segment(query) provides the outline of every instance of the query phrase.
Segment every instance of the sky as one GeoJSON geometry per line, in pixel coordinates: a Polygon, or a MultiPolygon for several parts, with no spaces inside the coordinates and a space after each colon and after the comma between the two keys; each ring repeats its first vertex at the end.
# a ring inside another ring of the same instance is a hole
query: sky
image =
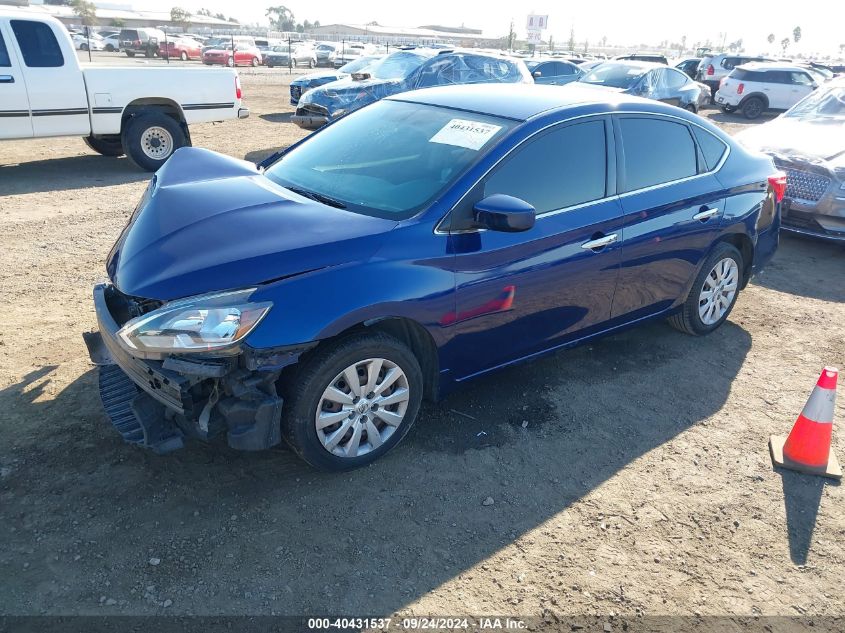
{"type": "Polygon", "coordinates": [[[410,27],[431,24],[480,28],[491,37],[506,35],[512,18],[519,37],[525,37],[526,13],[548,14],[550,27],[543,39],[553,36],[556,42],[564,43],[569,40],[570,28],[574,28],[576,41],[582,46],[585,38],[594,44],[606,36],[609,44],[630,45],[678,41],[686,34],[688,45],[710,39],[714,44],[728,43],[742,38],[748,53],[768,52],[770,46],[766,40],[769,33],[775,33],[777,43],[787,36],[791,38],[794,26],[802,26],[802,39],[797,45],[793,42],[787,52],[819,53],[824,54],[838,53],[840,44],[845,44],[845,7],[840,0],[804,0],[798,4],[791,0],[751,0],[727,4],[715,2],[685,3],[678,0],[603,0],[591,3],[579,2],[572,6],[562,2],[538,0],[536,4],[482,0],[356,0],[237,0],[110,0],[137,4],[151,10],[169,10],[175,3],[193,12],[204,7],[248,23],[257,22],[266,23],[265,11],[267,6],[283,4],[293,11],[297,21],[318,20],[323,24],[377,22],[382,25],[410,27]]]}

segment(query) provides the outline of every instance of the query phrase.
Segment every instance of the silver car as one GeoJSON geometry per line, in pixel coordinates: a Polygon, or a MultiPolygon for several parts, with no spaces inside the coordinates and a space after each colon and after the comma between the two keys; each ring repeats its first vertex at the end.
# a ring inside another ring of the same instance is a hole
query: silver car
{"type": "Polygon", "coordinates": [[[765,124],[752,127],[737,135],[737,139],[749,148],[762,151],[772,156],[776,165],[787,174],[787,187],[782,209],[782,230],[832,241],[845,243],[845,78],[839,78],[825,84],[796,104],[781,116],[765,124]]]}

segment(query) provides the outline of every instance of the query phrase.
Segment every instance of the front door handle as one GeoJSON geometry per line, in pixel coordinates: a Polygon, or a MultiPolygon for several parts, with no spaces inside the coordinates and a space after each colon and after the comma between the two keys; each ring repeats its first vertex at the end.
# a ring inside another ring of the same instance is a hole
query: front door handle
{"type": "Polygon", "coordinates": [[[618,234],[611,234],[602,237],[587,241],[581,245],[581,248],[589,250],[597,250],[616,242],[618,238],[618,234]]]}
{"type": "Polygon", "coordinates": [[[14,83],[15,81],[14,77],[11,75],[0,75],[0,83],[14,83]]]}
{"type": "Polygon", "coordinates": [[[704,222],[715,216],[719,213],[719,209],[715,208],[703,207],[700,211],[693,216],[693,220],[698,220],[704,222]]]}

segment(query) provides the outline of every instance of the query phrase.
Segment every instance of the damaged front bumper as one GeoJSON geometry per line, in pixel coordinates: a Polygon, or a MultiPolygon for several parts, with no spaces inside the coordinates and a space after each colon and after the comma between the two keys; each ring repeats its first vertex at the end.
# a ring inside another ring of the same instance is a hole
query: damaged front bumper
{"type": "Polygon", "coordinates": [[[165,356],[160,359],[139,358],[130,354],[118,343],[117,334],[121,326],[114,316],[118,303],[130,300],[110,285],[100,284],[94,288],[94,301],[99,331],[83,334],[92,361],[99,366],[99,389],[104,408],[112,423],[127,442],[147,447],[158,453],[166,453],[182,447],[186,437],[207,440],[224,432],[230,447],[242,450],[262,450],[281,443],[280,423],[283,399],[277,392],[276,384],[284,368],[295,363],[308,346],[260,351],[244,346],[240,354],[218,358],[202,358],[195,356],[165,356]]]}

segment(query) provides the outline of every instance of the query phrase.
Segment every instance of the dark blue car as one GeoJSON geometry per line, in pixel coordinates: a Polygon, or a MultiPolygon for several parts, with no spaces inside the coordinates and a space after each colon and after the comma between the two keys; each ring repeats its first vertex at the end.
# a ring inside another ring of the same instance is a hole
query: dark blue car
{"type": "Polygon", "coordinates": [[[182,446],[183,438],[225,435],[230,447],[262,450],[286,440],[301,457],[319,469],[340,470],[365,465],[398,444],[416,419],[422,398],[438,399],[472,378],[648,320],[662,317],[689,334],[707,334],[724,323],[748,279],[768,261],[777,247],[784,179],[767,156],[748,152],[704,119],[658,102],[586,88],[552,90],[542,86],[480,85],[419,90],[381,100],[326,127],[260,167],[202,149],[182,148],[158,171],[107,259],[108,282],[93,291],[100,332],[86,336],[94,358],[102,364],[100,382],[104,407],[125,439],[164,452],[182,446]]]}

